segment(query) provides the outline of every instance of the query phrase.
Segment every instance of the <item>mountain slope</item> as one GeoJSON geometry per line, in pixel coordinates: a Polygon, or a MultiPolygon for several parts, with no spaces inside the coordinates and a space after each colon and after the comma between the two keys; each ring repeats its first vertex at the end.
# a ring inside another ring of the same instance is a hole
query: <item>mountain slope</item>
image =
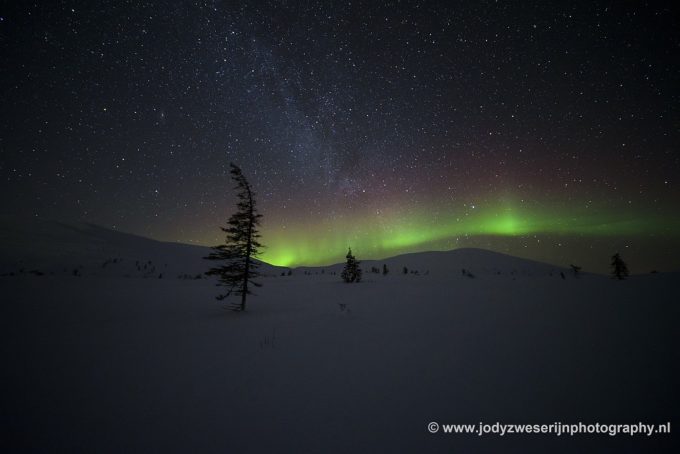
{"type": "MultiPolygon", "coordinates": [[[[439,277],[450,277],[454,275],[461,275],[463,269],[475,276],[481,275],[532,276],[559,275],[560,271],[568,274],[569,270],[557,266],[486,250],[473,248],[464,248],[448,251],[433,251],[404,254],[380,260],[361,260],[361,267],[366,274],[374,267],[382,272],[383,264],[387,265],[389,273],[402,273],[405,266],[409,273],[426,274],[439,277]]],[[[345,263],[339,263],[325,267],[300,267],[295,269],[303,272],[316,273],[320,269],[338,273],[343,269],[345,263]]]]}
{"type": "MultiPolygon", "coordinates": [[[[0,274],[27,272],[33,271],[46,274],[70,274],[98,276],[151,277],[198,277],[207,270],[211,264],[202,258],[210,253],[209,247],[158,241],[89,224],[69,224],[50,221],[33,221],[27,222],[5,221],[0,228],[0,274]]],[[[266,274],[279,273],[279,268],[263,263],[260,271],[266,274]]]]}

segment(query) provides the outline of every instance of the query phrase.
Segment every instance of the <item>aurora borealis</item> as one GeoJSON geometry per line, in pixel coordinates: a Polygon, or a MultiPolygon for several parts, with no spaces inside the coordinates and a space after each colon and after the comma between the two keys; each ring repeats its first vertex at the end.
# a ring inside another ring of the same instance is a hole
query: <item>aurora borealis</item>
{"type": "Polygon", "coordinates": [[[541,247],[551,249],[549,244],[540,245],[540,237],[565,250],[575,237],[588,239],[596,243],[608,239],[617,238],[625,244],[632,238],[644,237],[651,232],[658,232],[659,236],[676,241],[679,225],[678,221],[649,216],[638,216],[628,219],[611,215],[599,215],[599,210],[589,213],[585,210],[573,210],[560,213],[511,207],[507,205],[497,205],[486,208],[471,208],[462,216],[454,211],[441,215],[425,211],[407,216],[399,215],[392,217],[368,216],[368,222],[360,223],[354,217],[343,224],[336,220],[317,224],[311,228],[303,225],[293,225],[290,233],[266,232],[270,245],[262,257],[268,262],[284,266],[303,264],[308,265],[323,265],[338,262],[338,251],[350,245],[356,250],[361,250],[366,258],[383,258],[401,253],[428,250],[446,250],[465,246],[480,247],[485,246],[531,257],[533,252],[541,247]],[[522,251],[522,241],[526,250],[530,245],[530,252],[522,251]],[[515,247],[506,246],[514,240],[515,247]]]}
{"type": "Polygon", "coordinates": [[[263,2],[178,1],[174,3],[123,1],[111,3],[15,4],[0,12],[2,117],[0,139],[5,215],[92,223],[161,240],[213,245],[223,240],[219,230],[233,209],[234,197],[228,174],[229,161],[239,165],[254,186],[263,220],[264,261],[283,266],[323,265],[341,261],[349,245],[361,260],[434,249],[481,247],[564,265],[575,261],[591,270],[605,271],[610,254],[620,250],[635,272],[679,268],[680,226],[678,176],[680,172],[680,39],[676,11],[663,3],[631,5],[606,2],[263,2]]]}

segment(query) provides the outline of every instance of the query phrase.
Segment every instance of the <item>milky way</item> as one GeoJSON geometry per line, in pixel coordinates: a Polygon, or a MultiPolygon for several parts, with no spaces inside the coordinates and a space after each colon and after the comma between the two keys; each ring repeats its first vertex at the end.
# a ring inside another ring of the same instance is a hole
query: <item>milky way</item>
{"type": "Polygon", "coordinates": [[[263,221],[264,259],[279,265],[324,264],[340,261],[350,245],[359,258],[379,258],[404,252],[477,246],[560,264],[576,261],[596,270],[606,269],[609,255],[619,250],[637,273],[657,267],[679,267],[680,224],[677,212],[680,130],[680,36],[677,12],[662,3],[626,5],[610,2],[122,2],[68,2],[46,5],[17,3],[0,13],[2,118],[0,136],[4,215],[90,222],[159,239],[211,245],[222,240],[219,229],[233,209],[234,197],[228,171],[230,161],[240,165],[256,190],[263,221]]]}

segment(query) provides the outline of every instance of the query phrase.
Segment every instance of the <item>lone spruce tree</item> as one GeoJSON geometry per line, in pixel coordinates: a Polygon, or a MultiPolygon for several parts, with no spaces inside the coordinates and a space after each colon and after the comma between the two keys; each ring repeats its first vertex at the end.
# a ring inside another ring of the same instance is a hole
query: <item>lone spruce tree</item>
{"type": "Polygon", "coordinates": [[[252,293],[250,286],[260,287],[262,285],[252,280],[260,275],[257,271],[259,263],[254,260],[258,255],[262,246],[259,242],[260,235],[258,229],[262,217],[257,210],[253,192],[250,185],[239,167],[231,162],[231,178],[235,180],[238,200],[236,213],[232,214],[228,221],[227,227],[221,227],[222,231],[226,233],[225,243],[214,247],[212,252],[205,258],[209,260],[218,260],[225,263],[211,269],[204,274],[218,276],[219,286],[227,287],[227,293],[219,295],[215,298],[221,300],[231,295],[240,296],[240,302],[231,306],[232,310],[241,311],[246,310],[246,296],[252,293]]]}
{"type": "Polygon", "coordinates": [[[619,253],[617,253],[611,257],[611,263],[612,273],[613,277],[618,278],[616,279],[622,280],[629,275],[629,272],[626,264],[621,258],[619,253]]]}
{"type": "Polygon", "coordinates": [[[360,282],[362,277],[362,271],[359,267],[360,262],[356,260],[356,259],[352,254],[351,248],[350,247],[346,256],[346,263],[341,275],[344,282],[349,283],[356,282],[360,282]]]}

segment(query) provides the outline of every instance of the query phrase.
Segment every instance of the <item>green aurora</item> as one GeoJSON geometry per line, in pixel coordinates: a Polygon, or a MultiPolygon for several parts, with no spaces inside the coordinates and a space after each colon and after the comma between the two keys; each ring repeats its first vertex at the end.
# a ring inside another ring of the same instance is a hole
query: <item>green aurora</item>
{"type": "Polygon", "coordinates": [[[361,219],[333,219],[311,225],[294,225],[282,230],[272,230],[263,225],[263,240],[267,246],[261,257],[264,261],[278,266],[325,265],[340,262],[349,246],[364,259],[379,259],[403,253],[430,250],[447,250],[456,248],[459,239],[477,236],[516,238],[538,235],[550,235],[558,237],[624,237],[654,235],[667,235],[675,237],[680,232],[678,219],[670,221],[657,215],[648,215],[637,213],[612,214],[592,209],[564,210],[557,214],[554,210],[490,206],[485,209],[468,209],[464,215],[421,211],[405,216],[394,215],[389,217],[367,216],[361,219]]]}

